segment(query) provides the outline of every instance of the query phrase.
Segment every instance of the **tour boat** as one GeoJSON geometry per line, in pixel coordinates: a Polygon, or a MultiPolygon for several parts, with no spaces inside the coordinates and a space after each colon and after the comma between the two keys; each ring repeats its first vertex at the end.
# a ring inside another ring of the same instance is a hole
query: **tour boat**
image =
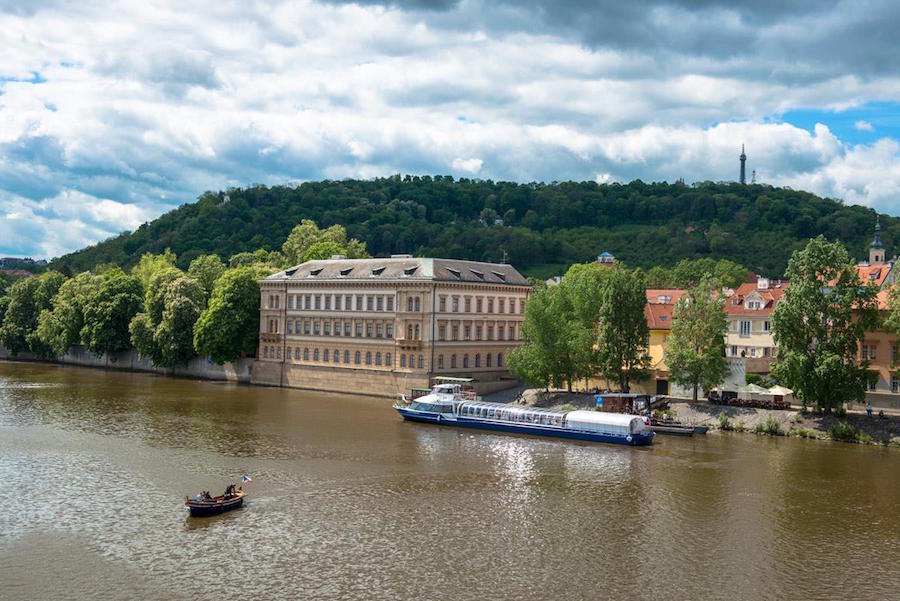
{"type": "Polygon", "coordinates": [[[185,507],[190,510],[190,515],[196,517],[213,515],[238,508],[242,506],[245,493],[241,486],[225,494],[213,497],[206,493],[202,493],[195,497],[185,499],[185,507]]]}
{"type": "Polygon", "coordinates": [[[516,433],[631,445],[646,445],[651,443],[654,433],[641,416],[581,410],[559,411],[508,404],[482,401],[471,392],[464,392],[459,383],[440,383],[435,385],[430,394],[409,400],[404,396],[392,406],[407,420],[445,425],[516,433]]]}

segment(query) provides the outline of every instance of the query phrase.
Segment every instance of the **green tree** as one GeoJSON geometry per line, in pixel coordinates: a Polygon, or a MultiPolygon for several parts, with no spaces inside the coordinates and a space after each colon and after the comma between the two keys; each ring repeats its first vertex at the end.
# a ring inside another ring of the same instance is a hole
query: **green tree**
{"type": "Polygon", "coordinates": [[[877,286],[861,282],[849,254],[840,242],[828,242],[821,234],[791,256],[786,273],[790,283],[773,314],[774,339],[778,349],[777,361],[772,371],[777,380],[794,389],[796,396],[806,403],[816,403],[820,409],[829,412],[847,400],[864,399],[864,384],[866,377],[866,364],[855,361],[864,332],[875,327],[877,320],[877,286]]]}
{"type": "Polygon", "coordinates": [[[669,368],[671,380],[680,385],[693,387],[693,401],[698,400],[698,388],[710,389],[723,381],[727,368],[725,353],[726,318],[724,312],[724,297],[714,291],[711,278],[705,277],[678,300],[674,309],[671,333],[668,338],[665,360],[669,368]]]}
{"type": "Polygon", "coordinates": [[[254,355],[258,344],[259,330],[260,291],[258,281],[265,273],[251,267],[239,267],[226,271],[216,284],[207,307],[201,314],[196,323],[194,330],[194,346],[198,353],[209,357],[218,364],[232,361],[243,355],[254,355]]]}
{"type": "Polygon", "coordinates": [[[137,265],[132,269],[131,274],[137,277],[144,289],[149,287],[151,278],[156,272],[170,268],[174,268],[176,263],[176,255],[168,248],[161,254],[146,253],[142,255],[137,265]]]}
{"type": "Polygon", "coordinates": [[[604,374],[615,377],[622,391],[629,391],[631,382],[647,378],[650,361],[647,351],[649,331],[644,310],[647,303],[644,276],[640,271],[630,271],[620,268],[608,270],[600,289],[599,311],[597,318],[598,330],[599,366],[604,374]]]}
{"type": "Polygon", "coordinates": [[[43,344],[37,334],[38,319],[41,311],[51,308],[51,301],[65,280],[65,276],[55,271],[48,271],[40,276],[23,278],[16,281],[10,289],[9,300],[0,330],[0,343],[14,356],[21,352],[30,351],[41,357],[51,357],[51,350],[43,344]]]}
{"type": "Polygon", "coordinates": [[[225,271],[225,266],[217,254],[208,254],[199,256],[192,261],[188,270],[188,274],[197,280],[202,286],[208,299],[211,293],[215,283],[225,271]]]}
{"type": "Polygon", "coordinates": [[[567,346],[574,365],[575,372],[586,380],[597,373],[602,367],[598,343],[598,326],[603,300],[603,285],[609,273],[608,269],[601,267],[595,262],[572,265],[563,278],[559,286],[562,297],[557,300],[556,306],[569,314],[560,314],[559,318],[565,320],[567,346]]]}
{"type": "Polygon", "coordinates": [[[154,365],[162,367],[171,367],[184,364],[194,355],[193,340],[194,325],[206,304],[206,294],[200,282],[174,268],[169,268],[158,272],[152,276],[144,301],[144,311],[135,315],[129,326],[132,343],[142,357],[149,358],[154,365]]]}
{"type": "Polygon", "coordinates": [[[318,242],[332,242],[340,248],[339,252],[330,254],[343,254],[348,258],[365,258],[369,257],[364,243],[355,239],[348,240],[345,228],[341,225],[334,225],[324,230],[319,229],[314,220],[304,219],[291,232],[281,248],[288,265],[295,265],[301,263],[308,250],[318,242]]]}
{"type": "Polygon", "coordinates": [[[8,308],[11,301],[10,297],[7,295],[2,295],[0,298],[0,325],[2,325],[5,316],[8,308]]]}
{"type": "Polygon", "coordinates": [[[334,255],[338,255],[344,253],[344,248],[339,244],[330,240],[322,240],[313,244],[306,250],[301,259],[301,263],[311,260],[318,260],[327,259],[334,255]]]}
{"type": "Polygon", "coordinates": [[[90,351],[99,356],[105,353],[113,353],[129,348],[130,344],[129,323],[142,308],[143,290],[140,278],[133,275],[127,275],[120,270],[110,270],[103,275],[103,282],[95,290],[84,305],[84,317],[85,323],[82,333],[82,339],[90,351]]]}
{"type": "Polygon", "coordinates": [[[56,356],[64,355],[70,347],[81,343],[81,333],[84,326],[84,307],[89,297],[102,282],[102,278],[87,272],[82,272],[62,284],[52,302],[52,308],[42,310],[39,316],[37,331],[38,336],[42,343],[56,356]]]}

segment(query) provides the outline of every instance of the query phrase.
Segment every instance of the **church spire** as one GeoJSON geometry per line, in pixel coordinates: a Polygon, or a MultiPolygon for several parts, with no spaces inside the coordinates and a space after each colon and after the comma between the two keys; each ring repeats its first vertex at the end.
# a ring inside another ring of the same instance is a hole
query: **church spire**
{"type": "Polygon", "coordinates": [[[876,221],[874,235],[872,243],[870,245],[870,251],[869,260],[870,264],[879,264],[883,262],[885,257],[883,245],[880,234],[881,227],[880,226],[880,216],[876,214],[876,221]]]}
{"type": "Polygon", "coordinates": [[[744,148],[744,146],[742,143],[742,149],[740,157],[740,184],[746,184],[745,167],[746,159],[747,159],[744,148]]]}

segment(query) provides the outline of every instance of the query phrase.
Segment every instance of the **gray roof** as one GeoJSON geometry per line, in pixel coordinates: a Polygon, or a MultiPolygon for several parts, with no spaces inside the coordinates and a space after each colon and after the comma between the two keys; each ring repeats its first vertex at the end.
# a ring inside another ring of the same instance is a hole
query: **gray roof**
{"type": "Polygon", "coordinates": [[[263,281],[304,280],[365,281],[382,280],[413,280],[500,284],[524,286],[531,285],[512,265],[459,260],[431,258],[394,257],[390,258],[312,260],[266,277],[263,281]]]}

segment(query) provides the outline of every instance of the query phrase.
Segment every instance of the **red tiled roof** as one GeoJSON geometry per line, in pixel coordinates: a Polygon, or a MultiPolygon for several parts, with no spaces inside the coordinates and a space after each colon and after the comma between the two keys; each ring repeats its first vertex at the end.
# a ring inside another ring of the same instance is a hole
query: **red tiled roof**
{"type": "Polygon", "coordinates": [[[678,300],[686,291],[682,289],[673,289],[647,289],[646,294],[647,302],[653,304],[670,304],[674,305],[678,300]],[[668,301],[662,302],[660,301],[660,297],[668,297],[668,301]]]}
{"type": "Polygon", "coordinates": [[[732,315],[762,316],[771,314],[778,302],[782,297],[785,290],[788,286],[788,282],[770,282],[768,289],[758,289],[758,283],[745,283],[738,287],[731,296],[726,299],[725,310],[727,314],[732,315]],[[746,309],[745,304],[746,297],[755,291],[762,298],[763,306],[759,309],[746,309]]]}
{"type": "Polygon", "coordinates": [[[667,330],[671,329],[672,316],[675,305],[671,304],[648,303],[645,307],[644,311],[648,326],[652,330],[667,330]]]}
{"type": "Polygon", "coordinates": [[[891,265],[886,263],[881,264],[865,265],[856,265],[855,267],[860,279],[863,284],[871,283],[878,286],[882,286],[891,269],[891,265]]]}

